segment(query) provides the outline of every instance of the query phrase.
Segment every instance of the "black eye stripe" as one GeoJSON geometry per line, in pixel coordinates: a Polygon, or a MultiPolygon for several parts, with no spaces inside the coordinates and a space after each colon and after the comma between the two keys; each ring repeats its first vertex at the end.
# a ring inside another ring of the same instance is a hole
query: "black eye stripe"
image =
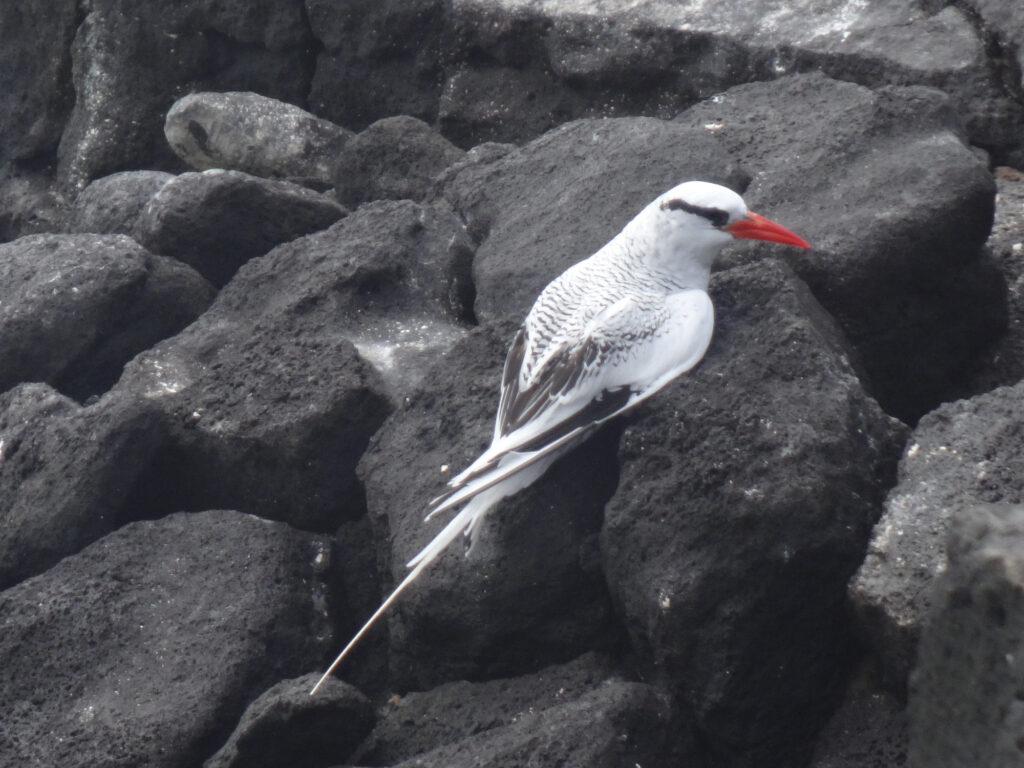
{"type": "Polygon", "coordinates": [[[660,206],[662,210],[682,210],[686,212],[706,218],[714,227],[724,227],[729,221],[729,214],[725,211],[716,208],[699,206],[688,203],[681,199],[670,199],[672,200],[663,201],[660,206]]]}

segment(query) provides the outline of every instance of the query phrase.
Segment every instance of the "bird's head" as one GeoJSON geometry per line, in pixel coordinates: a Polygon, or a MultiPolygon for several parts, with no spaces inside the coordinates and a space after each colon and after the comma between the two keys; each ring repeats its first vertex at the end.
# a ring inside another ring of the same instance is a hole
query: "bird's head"
{"type": "Polygon", "coordinates": [[[740,195],[723,186],[703,181],[689,181],[675,187],[656,198],[636,220],[654,236],[658,250],[674,259],[682,252],[691,260],[710,266],[720,249],[734,238],[764,240],[810,248],[809,244],[799,236],[779,224],[749,210],[740,195]]]}

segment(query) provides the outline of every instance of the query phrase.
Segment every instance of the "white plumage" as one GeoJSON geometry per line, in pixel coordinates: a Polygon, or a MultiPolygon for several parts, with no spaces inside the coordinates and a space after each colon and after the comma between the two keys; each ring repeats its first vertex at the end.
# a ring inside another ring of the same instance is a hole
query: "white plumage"
{"type": "Polygon", "coordinates": [[[644,208],[617,236],[589,258],[573,266],[549,284],[539,296],[514,339],[505,362],[493,439],[489,448],[465,470],[451,480],[444,494],[431,502],[427,519],[465,504],[433,540],[407,564],[411,571],[353,638],[315,686],[316,690],[388,607],[461,532],[471,536],[476,525],[498,501],[534,483],[554,461],[607,420],[654,394],[672,379],[694,367],[705,354],[713,333],[714,311],[707,290],[712,264],[722,247],[735,237],[768,240],[809,247],[805,241],[781,226],[747,210],[741,197],[723,186],[692,180],[667,191],[644,208]]]}

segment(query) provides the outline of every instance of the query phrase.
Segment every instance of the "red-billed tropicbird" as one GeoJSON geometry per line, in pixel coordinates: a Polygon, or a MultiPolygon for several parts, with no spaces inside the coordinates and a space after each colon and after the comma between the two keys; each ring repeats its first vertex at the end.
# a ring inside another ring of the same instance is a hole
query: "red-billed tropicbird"
{"type": "Polygon", "coordinates": [[[734,238],[759,239],[810,248],[802,238],[778,224],[748,210],[741,197],[729,189],[709,182],[691,181],[679,185],[655,199],[595,254],[571,267],[544,288],[515,336],[505,362],[494,434],[490,447],[462,473],[451,479],[445,492],[432,502],[426,519],[465,504],[435,538],[408,563],[409,573],[345,647],[311,692],[313,694],[395,599],[461,533],[469,536],[486,513],[500,500],[534,483],[556,459],[604,422],[651,396],[673,379],[694,367],[703,357],[713,336],[714,312],[707,290],[712,264],[722,247],[734,238]]]}

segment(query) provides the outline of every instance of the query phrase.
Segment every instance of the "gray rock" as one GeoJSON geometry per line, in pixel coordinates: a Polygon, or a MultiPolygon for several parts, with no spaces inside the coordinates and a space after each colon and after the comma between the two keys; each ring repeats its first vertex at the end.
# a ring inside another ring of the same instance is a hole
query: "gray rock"
{"type": "Polygon", "coordinates": [[[544,286],[572,264],[592,254],[619,231],[650,200],[676,184],[689,179],[701,179],[739,187],[745,179],[737,167],[705,132],[650,118],[625,118],[617,120],[586,120],[565,125],[518,150],[487,160],[459,165],[443,184],[443,195],[465,219],[472,235],[481,241],[474,263],[476,290],[476,315],[482,322],[520,322],[544,286]]]}
{"type": "Polygon", "coordinates": [[[686,740],[685,726],[666,699],[649,686],[624,680],[620,672],[603,657],[589,654],[564,665],[550,667],[523,677],[475,683],[459,682],[445,684],[425,693],[410,693],[383,706],[379,724],[353,759],[375,765],[471,765],[494,766],[528,765],[603,766],[676,766],[686,740]]]}
{"type": "Polygon", "coordinates": [[[204,512],[130,524],[60,562],[47,572],[0,593],[0,703],[0,761],[6,765],[139,766],[190,768],[200,764],[227,736],[248,701],[273,682],[308,670],[321,659],[327,634],[316,606],[328,542],[285,526],[233,512],[204,512]]]}
{"type": "Polygon", "coordinates": [[[869,672],[853,677],[842,705],[821,732],[809,768],[901,768],[906,765],[908,744],[907,719],[904,705],[893,695],[880,688],[873,674],[869,672]]]}
{"type": "Polygon", "coordinates": [[[0,395],[0,527],[5,532],[0,541],[0,590],[40,572],[130,520],[133,510],[124,509],[124,503],[150,459],[154,456],[165,434],[156,407],[141,398],[104,398],[85,409],[43,384],[24,384],[0,395]]]}
{"type": "Polygon", "coordinates": [[[123,365],[140,351],[179,330],[198,316],[212,300],[212,288],[196,272],[181,264],[150,253],[124,235],[32,235],[0,246],[0,392],[20,382],[43,381],[80,400],[107,390],[119,376],[123,365]]]}
{"type": "Polygon", "coordinates": [[[438,122],[442,132],[460,146],[471,146],[476,143],[492,141],[514,141],[523,137],[539,136],[575,115],[575,99],[546,73],[534,70],[499,66],[465,65],[447,78],[439,103],[438,122]]]}
{"type": "Polygon", "coordinates": [[[70,49],[77,22],[77,3],[73,0],[59,0],[58,2],[38,3],[33,2],[5,3],[0,8],[0,72],[4,72],[4,86],[0,91],[0,167],[10,160],[21,160],[51,154],[56,147],[73,102],[70,74],[70,49]]]}
{"type": "Polygon", "coordinates": [[[448,3],[443,0],[356,0],[339,4],[336,0],[305,0],[311,31],[324,48],[318,53],[309,94],[310,109],[329,120],[353,130],[361,130],[376,120],[395,115],[409,115],[430,122],[436,117],[443,76],[440,60],[446,50],[442,38],[448,3]]]}
{"type": "Polygon", "coordinates": [[[345,209],[325,196],[286,181],[264,179],[237,171],[212,170],[201,173],[184,173],[164,185],[147,203],[138,221],[138,239],[148,248],[157,253],[174,257],[192,266],[218,287],[223,286],[246,261],[266,253],[277,245],[328,227],[346,214],[345,209]]]}
{"type": "Polygon", "coordinates": [[[60,231],[65,214],[66,198],[54,189],[52,174],[29,169],[15,163],[0,164],[0,243],[11,241],[27,235],[60,231]]]}
{"type": "Polygon", "coordinates": [[[178,169],[180,163],[167,145],[163,133],[164,116],[176,99],[193,90],[254,91],[291,103],[302,104],[308,85],[310,34],[305,20],[302,0],[209,3],[205,0],[156,0],[141,6],[125,5],[123,0],[94,0],[84,11],[71,52],[76,99],[59,148],[58,178],[63,186],[79,190],[92,179],[130,168],[178,169]]]}
{"type": "Polygon", "coordinates": [[[333,679],[326,682],[313,698],[309,693],[320,675],[310,674],[298,678],[282,681],[259,696],[246,710],[238,726],[226,744],[212,757],[204,763],[204,768],[273,768],[293,764],[300,754],[303,766],[328,765],[345,760],[373,727],[374,717],[370,701],[353,687],[333,679]]]}
{"type": "Polygon", "coordinates": [[[711,292],[716,308],[715,340],[700,367],[642,406],[621,441],[619,486],[607,506],[601,540],[606,578],[646,679],[668,687],[694,713],[711,755],[727,765],[799,764],[807,760],[814,737],[841,693],[852,649],[845,586],[861,559],[885,491],[891,484],[905,429],[865,394],[846,357],[836,329],[805,288],[779,261],[767,259],[715,275],[711,292]]]}
{"type": "Polygon", "coordinates": [[[998,267],[1004,276],[1008,289],[1008,320],[1006,333],[986,349],[976,364],[974,373],[967,385],[964,397],[985,392],[1002,385],[1012,385],[1024,379],[1024,172],[1001,166],[995,169],[995,178],[998,190],[993,228],[987,244],[998,267]]]}
{"type": "Polygon", "coordinates": [[[332,172],[338,155],[352,135],[350,131],[292,105],[251,92],[205,93],[192,93],[178,100],[167,113],[164,130],[169,145],[183,161],[196,170],[216,168],[242,171],[259,177],[278,178],[326,188],[332,181],[332,172]]]}
{"type": "Polygon", "coordinates": [[[172,174],[156,171],[126,171],[97,179],[84,188],[71,207],[65,227],[68,232],[83,233],[135,235],[139,218],[149,200],[165,185],[176,177],[172,174]]]}
{"type": "Polygon", "coordinates": [[[472,315],[471,244],[460,221],[450,213],[409,202],[382,202],[366,205],[350,217],[329,230],[285,244],[251,265],[234,280],[224,301],[248,315],[254,312],[247,306],[258,296],[270,303],[293,302],[353,342],[362,357],[377,369],[391,393],[398,399],[419,381],[431,365],[464,334],[472,315]]]}
{"type": "Polygon", "coordinates": [[[1024,762],[1021,734],[1024,727],[1024,559],[1024,506],[965,504],[954,515],[948,543],[948,567],[939,580],[929,618],[922,635],[918,663],[912,678],[909,707],[910,745],[907,765],[911,768],[959,768],[963,766],[1014,767],[1024,762]]]}
{"type": "Polygon", "coordinates": [[[152,398],[163,412],[170,428],[170,439],[143,476],[130,502],[150,515],[227,506],[308,529],[330,531],[344,518],[357,516],[363,509],[362,497],[353,470],[369,439],[390,409],[379,377],[335,327],[304,318],[301,306],[268,307],[275,297],[264,296],[250,302],[251,312],[240,312],[228,302],[246,298],[235,296],[216,303],[196,324],[138,356],[127,367],[115,391],[152,398]]]}
{"type": "Polygon", "coordinates": [[[456,217],[408,201],[370,204],[325,231],[279,247],[244,266],[198,323],[135,359],[118,386],[156,399],[172,424],[172,444],[149,477],[140,506],[165,511],[229,506],[317,530],[330,530],[363,512],[363,495],[353,471],[368,441],[390,410],[389,393],[397,397],[422,376],[428,364],[466,332],[459,324],[466,314],[469,260],[472,252],[456,217]]]}
{"type": "Polygon", "coordinates": [[[785,223],[811,242],[812,250],[793,250],[788,260],[849,337],[867,374],[872,391],[888,412],[911,422],[957,392],[969,375],[971,360],[1006,327],[1005,283],[983,247],[992,222],[995,187],[987,169],[965,143],[950,102],[938,91],[921,88],[885,88],[875,91],[811,74],[737,87],[682,114],[681,121],[715,136],[746,168],[758,171],[744,198],[755,211],[771,202],[770,216],[785,223]]]}
{"type": "Polygon", "coordinates": [[[1024,383],[945,405],[924,417],[912,434],[900,465],[899,482],[886,499],[885,512],[875,529],[867,556],[849,589],[863,631],[882,663],[886,684],[901,692],[915,660],[922,625],[932,603],[936,578],[947,568],[946,537],[959,508],[977,502],[1024,503],[1024,383]]]}
{"type": "Polygon", "coordinates": [[[432,188],[434,180],[440,173],[463,157],[464,153],[422,121],[411,117],[401,116],[380,120],[367,127],[347,144],[338,157],[334,178],[336,195],[343,204],[352,207],[366,201],[378,199],[410,199],[419,201],[425,199],[432,188]]]}

